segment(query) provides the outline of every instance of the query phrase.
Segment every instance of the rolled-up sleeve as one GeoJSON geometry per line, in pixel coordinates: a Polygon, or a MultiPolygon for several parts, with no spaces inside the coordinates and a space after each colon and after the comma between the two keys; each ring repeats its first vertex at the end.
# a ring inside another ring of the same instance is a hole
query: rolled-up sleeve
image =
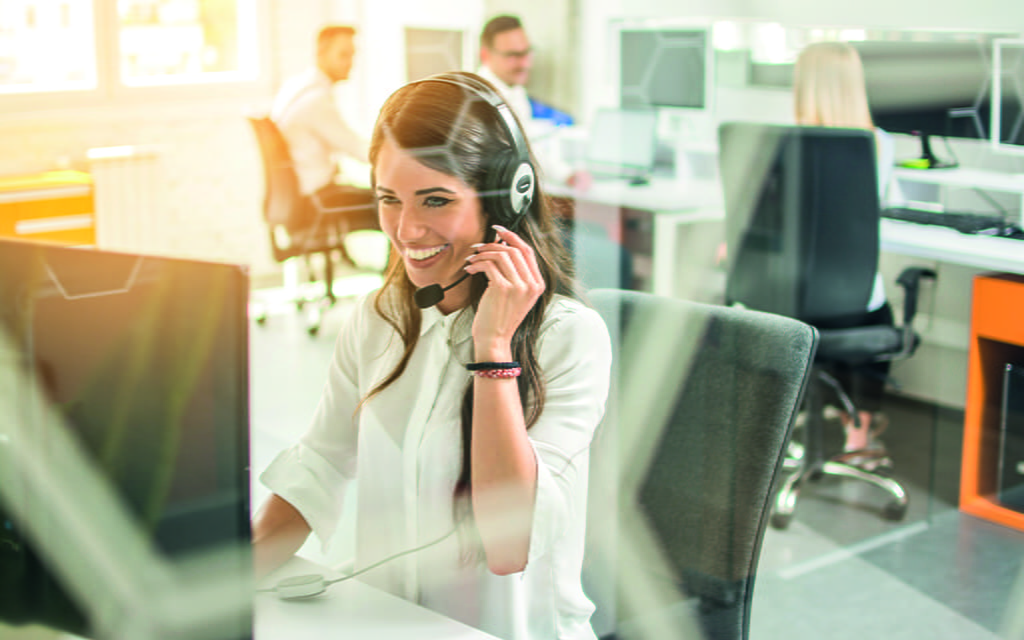
{"type": "Polygon", "coordinates": [[[301,513],[323,545],[327,545],[332,538],[342,511],[345,489],[356,473],[357,429],[354,412],[360,398],[356,367],[360,328],[360,313],[356,309],[337,338],[325,386],[309,429],[296,444],[280,453],[260,476],[260,480],[267,488],[287,501],[301,513]]]}
{"type": "Polygon", "coordinates": [[[539,342],[539,359],[547,384],[545,400],[541,417],[528,432],[538,460],[537,485],[528,563],[547,553],[557,539],[573,528],[571,524],[585,518],[585,501],[578,499],[587,482],[586,467],[580,463],[589,459],[589,449],[596,428],[603,416],[608,393],[611,362],[611,347],[607,328],[599,315],[591,309],[574,304],[553,320],[545,329],[539,342]]]}

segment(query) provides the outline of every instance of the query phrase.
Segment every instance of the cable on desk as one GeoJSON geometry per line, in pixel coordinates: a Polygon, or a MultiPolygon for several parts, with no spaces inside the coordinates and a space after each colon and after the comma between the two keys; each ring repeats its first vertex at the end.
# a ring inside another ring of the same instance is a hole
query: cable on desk
{"type": "Polygon", "coordinates": [[[282,579],[272,588],[257,589],[256,593],[276,593],[280,599],[291,600],[309,598],[323,593],[329,586],[358,576],[393,560],[425,549],[442,542],[453,535],[458,530],[459,522],[451,530],[439,538],[420,546],[393,555],[360,570],[336,579],[328,580],[319,574],[306,574],[282,579]]]}

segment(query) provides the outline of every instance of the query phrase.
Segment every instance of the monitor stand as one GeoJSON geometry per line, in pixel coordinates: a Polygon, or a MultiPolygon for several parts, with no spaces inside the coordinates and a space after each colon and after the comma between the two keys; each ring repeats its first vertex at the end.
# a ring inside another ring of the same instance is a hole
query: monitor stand
{"type": "Polygon", "coordinates": [[[930,138],[929,134],[923,133],[918,134],[921,144],[921,153],[920,158],[915,162],[920,162],[922,166],[914,165],[918,168],[933,169],[954,168],[958,166],[958,162],[945,162],[938,159],[931,149],[930,138]]]}

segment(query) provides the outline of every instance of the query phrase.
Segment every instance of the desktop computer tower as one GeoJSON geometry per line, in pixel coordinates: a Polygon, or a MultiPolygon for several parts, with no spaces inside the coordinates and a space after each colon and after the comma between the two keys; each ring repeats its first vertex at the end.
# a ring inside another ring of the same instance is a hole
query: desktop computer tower
{"type": "Polygon", "coordinates": [[[1002,506],[1024,513],[1024,364],[1008,364],[1004,367],[1000,430],[997,487],[997,500],[1002,506]]]}

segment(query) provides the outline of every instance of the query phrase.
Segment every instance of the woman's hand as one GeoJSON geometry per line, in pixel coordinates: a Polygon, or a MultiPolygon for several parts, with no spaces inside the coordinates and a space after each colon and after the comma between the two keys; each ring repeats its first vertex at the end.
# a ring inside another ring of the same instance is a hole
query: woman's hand
{"type": "Polygon", "coordinates": [[[477,253],[467,259],[466,271],[470,273],[483,273],[487,275],[489,283],[479,303],[472,330],[476,351],[475,356],[478,361],[511,361],[511,340],[516,330],[545,289],[545,285],[533,249],[516,234],[498,225],[494,225],[498,241],[477,246],[477,253]]]}

